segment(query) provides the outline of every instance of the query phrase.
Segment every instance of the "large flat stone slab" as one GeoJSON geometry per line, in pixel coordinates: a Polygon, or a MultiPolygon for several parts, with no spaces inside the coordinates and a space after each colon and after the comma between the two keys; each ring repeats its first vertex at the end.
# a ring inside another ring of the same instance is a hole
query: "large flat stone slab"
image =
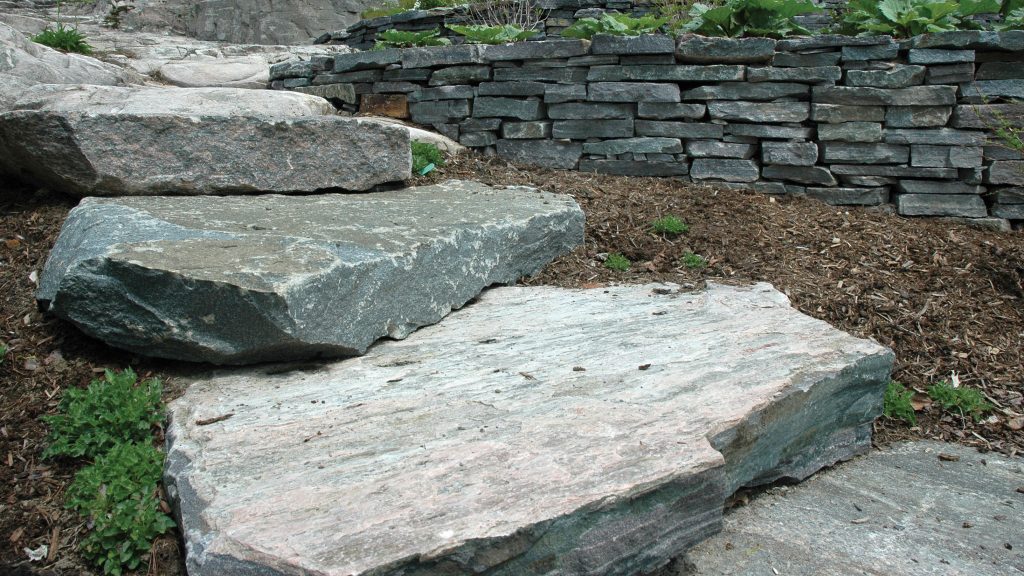
{"type": "Polygon", "coordinates": [[[823,574],[887,574],[907,576],[953,575],[1004,576],[1024,573],[1024,460],[938,442],[920,441],[892,446],[825,471],[797,487],[777,487],[725,515],[723,532],[691,550],[692,576],[758,576],[778,573],[790,576],[815,576],[823,574]]]}
{"type": "Polygon", "coordinates": [[[191,116],[231,116],[287,118],[330,115],[335,113],[334,107],[325,99],[303,93],[287,91],[259,91],[234,87],[126,87],[91,85],[42,84],[25,91],[14,105],[14,109],[67,113],[120,114],[167,114],[191,116]]]}
{"type": "Polygon", "coordinates": [[[583,240],[583,213],[572,198],[524,188],[496,189],[472,182],[451,181],[444,184],[363,195],[224,197],[165,197],[87,198],[71,212],[43,271],[37,298],[52,312],[111,345],[151,356],[228,364],[358,354],[380,337],[403,338],[419,326],[434,323],[491,284],[512,282],[539,269],[583,240]]]}
{"type": "Polygon", "coordinates": [[[553,288],[498,288],[486,291],[478,301],[402,341],[383,342],[361,357],[322,366],[284,366],[219,373],[193,381],[183,396],[171,404],[166,485],[179,510],[190,576],[250,574],[331,575],[631,575],[648,573],[719,529],[724,499],[738,487],[806,476],[823,466],[869,449],[871,420],[878,414],[894,356],[874,342],[854,338],[791,308],[786,297],[764,283],[750,287],[711,286],[706,292],[683,293],[664,285],[614,287],[584,291],[553,288]]]}
{"type": "Polygon", "coordinates": [[[411,152],[408,132],[400,128],[335,116],[280,118],[256,116],[210,116],[183,114],[64,112],[21,110],[0,114],[0,150],[5,150],[8,169],[51,189],[79,196],[190,195],[312,192],[335,189],[363,191],[382,183],[411,178],[411,152]]]}

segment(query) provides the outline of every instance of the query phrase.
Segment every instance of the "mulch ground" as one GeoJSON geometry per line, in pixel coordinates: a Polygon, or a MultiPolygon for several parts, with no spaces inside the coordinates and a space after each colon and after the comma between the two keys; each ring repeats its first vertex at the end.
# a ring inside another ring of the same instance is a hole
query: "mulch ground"
{"type": "MultiPolygon", "coordinates": [[[[528,185],[574,196],[587,214],[586,243],[522,283],[579,287],[664,281],[698,288],[708,281],[727,283],[769,282],[789,296],[795,308],[858,336],[872,338],[896,351],[895,379],[918,391],[956,372],[962,384],[979,388],[997,409],[982,423],[941,412],[919,397],[918,427],[882,418],[876,422],[876,444],[911,438],[941,439],[1013,455],[1024,451],[1024,234],[983,231],[934,219],[902,219],[880,209],[830,207],[817,201],[701,187],[665,179],[603,176],[516,167],[494,159],[467,155],[421,181],[434,182],[449,178],[475,179],[493,185],[528,185]],[[688,232],[672,239],[650,232],[650,222],[671,213],[689,224],[688,232]],[[634,263],[628,272],[608,271],[601,263],[608,253],[621,253],[634,263]],[[708,260],[705,268],[687,268],[679,260],[691,251],[708,260]]],[[[47,432],[38,417],[54,411],[64,389],[84,385],[105,368],[133,367],[141,375],[167,375],[170,365],[113,350],[86,337],[65,323],[40,315],[33,300],[36,278],[73,201],[24,189],[0,187],[0,337],[11,349],[0,368],[0,573],[91,574],[74,549],[85,528],[84,521],[61,506],[62,494],[80,462],[40,460],[47,432]],[[45,559],[29,563],[26,549],[37,551],[46,545],[45,559]]],[[[183,575],[175,535],[157,541],[149,574],[183,575]]]]}

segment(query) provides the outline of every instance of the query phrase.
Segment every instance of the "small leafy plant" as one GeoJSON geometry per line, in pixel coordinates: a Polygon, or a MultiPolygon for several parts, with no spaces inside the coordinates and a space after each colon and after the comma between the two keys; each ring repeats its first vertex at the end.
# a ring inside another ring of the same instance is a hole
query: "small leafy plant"
{"type": "Polygon", "coordinates": [[[721,5],[696,3],[691,7],[688,20],[677,28],[677,32],[687,32],[710,36],[741,37],[767,37],[780,38],[794,33],[808,35],[809,31],[794,20],[795,16],[817,13],[824,11],[809,0],[729,0],[721,5]]]}
{"type": "Polygon", "coordinates": [[[57,24],[56,28],[52,28],[48,27],[32,38],[32,41],[61,51],[77,53],[87,55],[92,54],[92,47],[86,42],[85,37],[77,28],[67,27],[62,24],[57,24]]]}
{"type": "Polygon", "coordinates": [[[163,464],[163,454],[148,441],[141,443],[120,443],[78,472],[68,490],[65,505],[91,520],[93,528],[80,543],[83,554],[101,568],[105,574],[121,575],[123,568],[131,570],[137,569],[148,553],[155,538],[175,526],[174,522],[159,510],[158,490],[163,464]]]}
{"type": "Polygon", "coordinates": [[[412,169],[414,174],[424,175],[430,171],[430,166],[439,167],[444,165],[445,161],[444,156],[438,147],[431,143],[416,141],[412,141],[412,151],[413,165],[412,169]]]}
{"type": "Polygon", "coordinates": [[[956,386],[946,381],[941,381],[928,387],[928,396],[945,411],[958,413],[964,417],[970,416],[976,421],[980,421],[986,412],[991,411],[993,406],[986,401],[982,393],[975,388],[956,386]]]}
{"type": "Polygon", "coordinates": [[[844,33],[866,35],[885,34],[903,38],[929,33],[943,32],[964,29],[977,29],[981,26],[970,18],[975,15],[1000,12],[1002,6],[998,0],[850,0],[841,26],[844,33]]]}
{"type": "MultiPolygon", "coordinates": [[[[42,32],[32,37],[32,41],[61,51],[78,53],[87,55],[92,53],[92,48],[85,40],[85,36],[75,27],[64,27],[62,16],[64,1],[56,0],[56,18],[54,27],[47,26],[42,32]]],[[[69,0],[73,3],[82,5],[91,4],[91,0],[69,0]]]]}
{"type": "Polygon", "coordinates": [[[448,28],[465,37],[467,43],[476,44],[502,44],[523,41],[539,33],[533,30],[525,30],[520,27],[510,24],[494,26],[482,25],[458,25],[450,24],[448,28]]]}
{"type": "Polygon", "coordinates": [[[672,215],[666,215],[651,222],[651,230],[656,233],[665,235],[674,236],[685,233],[689,230],[689,226],[676,216],[672,215]]]}
{"type": "Polygon", "coordinates": [[[604,262],[604,267],[611,270],[623,272],[629,270],[631,263],[629,259],[619,253],[610,253],[604,262]]]}
{"type": "Polygon", "coordinates": [[[159,380],[149,379],[136,386],[137,376],[131,369],[119,373],[107,369],[102,380],[93,380],[86,389],[71,388],[66,391],[58,407],[59,413],[41,418],[50,426],[49,445],[43,453],[44,457],[63,456],[96,458],[120,443],[147,441],[151,435],[151,429],[163,421],[164,413],[161,397],[162,386],[159,380]]]}
{"type": "Polygon", "coordinates": [[[94,462],[78,471],[66,494],[65,505],[89,519],[90,530],[79,543],[83,555],[100,567],[104,574],[120,576],[125,569],[134,570],[142,564],[151,549],[153,540],[174,526],[173,521],[160,511],[159,486],[164,456],[153,444],[152,428],[162,422],[164,417],[160,382],[152,378],[137,385],[137,375],[129,369],[123,372],[105,371],[103,380],[95,380],[84,390],[73,388],[66,391],[58,407],[58,414],[42,418],[51,428],[48,447],[43,453],[45,457],[62,455],[88,457],[94,462]]]}
{"type": "Polygon", "coordinates": [[[704,269],[707,265],[707,261],[703,256],[691,252],[687,252],[681,257],[681,262],[684,267],[691,269],[704,269]]]}
{"type": "Polygon", "coordinates": [[[917,424],[916,416],[911,401],[913,397],[913,391],[909,390],[899,382],[892,380],[887,386],[884,396],[883,411],[883,415],[890,418],[902,420],[913,426],[917,424]]]}
{"type": "Polygon", "coordinates": [[[448,38],[440,37],[441,32],[439,28],[433,28],[435,29],[417,32],[411,31],[404,31],[392,29],[379,32],[376,36],[376,42],[373,49],[378,50],[389,48],[401,48],[431,46],[445,46],[451,43],[448,38]]]}
{"type": "Polygon", "coordinates": [[[628,15],[604,13],[600,18],[582,18],[561,32],[563,37],[583,39],[589,39],[598,34],[603,34],[619,36],[635,36],[657,32],[668,20],[664,18],[658,18],[649,15],[636,18],[628,15]]]}

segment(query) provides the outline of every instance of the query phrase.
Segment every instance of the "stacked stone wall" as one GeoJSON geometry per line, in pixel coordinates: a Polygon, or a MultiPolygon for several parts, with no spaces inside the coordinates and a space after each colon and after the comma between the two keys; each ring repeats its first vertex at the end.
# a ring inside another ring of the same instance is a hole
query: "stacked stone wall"
{"type": "Polygon", "coordinates": [[[991,128],[1004,121],[1020,126],[1024,108],[1012,101],[1024,98],[1024,32],[954,32],[928,35],[901,42],[885,37],[812,36],[778,41],[764,38],[730,39],[652,35],[629,38],[597,35],[593,41],[555,40],[495,46],[466,45],[362,52],[274,66],[271,85],[331,97],[346,110],[402,117],[432,128],[470,147],[518,162],[564,169],[624,175],[667,176],[753,188],[767,193],[808,195],[835,204],[868,205],[894,203],[901,214],[1024,219],[1024,159],[991,136],[991,128]]]}

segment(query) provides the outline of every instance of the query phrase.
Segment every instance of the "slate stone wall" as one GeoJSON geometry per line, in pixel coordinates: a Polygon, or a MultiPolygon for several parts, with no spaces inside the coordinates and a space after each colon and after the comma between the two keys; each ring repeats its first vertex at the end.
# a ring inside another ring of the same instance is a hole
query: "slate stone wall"
{"type": "MultiPolygon", "coordinates": [[[[359,21],[347,29],[324,34],[317,39],[317,43],[330,43],[345,44],[358,49],[365,50],[372,48],[375,42],[377,33],[384,30],[395,29],[406,31],[419,31],[440,28],[441,35],[450,38],[453,43],[462,43],[462,37],[443,27],[444,24],[464,24],[469,22],[465,7],[460,7],[409,11],[394,15],[359,21]]],[[[598,17],[604,12],[625,13],[637,17],[657,11],[649,1],[635,2],[628,0],[535,0],[537,7],[543,12],[544,20],[541,26],[542,38],[560,37],[563,30],[583,17],[598,17]]],[[[819,30],[832,24],[833,10],[846,4],[847,0],[814,0],[826,10],[820,14],[804,15],[795,19],[810,30],[819,30]]]]}
{"type": "Polygon", "coordinates": [[[598,36],[592,41],[556,40],[495,46],[470,45],[361,52],[306,62],[279,64],[272,69],[272,86],[328,96],[347,110],[401,117],[432,128],[472,148],[520,162],[556,168],[625,175],[666,176],[752,188],[772,194],[804,194],[835,204],[872,205],[893,202],[901,214],[1024,219],[1024,158],[990,139],[986,129],[1003,119],[1021,127],[1024,107],[1008,101],[1024,98],[1024,31],[1008,32],[955,32],[923,36],[899,43],[888,37],[818,36],[777,41],[763,38],[729,39],[651,35],[632,38],[598,36]]]}

